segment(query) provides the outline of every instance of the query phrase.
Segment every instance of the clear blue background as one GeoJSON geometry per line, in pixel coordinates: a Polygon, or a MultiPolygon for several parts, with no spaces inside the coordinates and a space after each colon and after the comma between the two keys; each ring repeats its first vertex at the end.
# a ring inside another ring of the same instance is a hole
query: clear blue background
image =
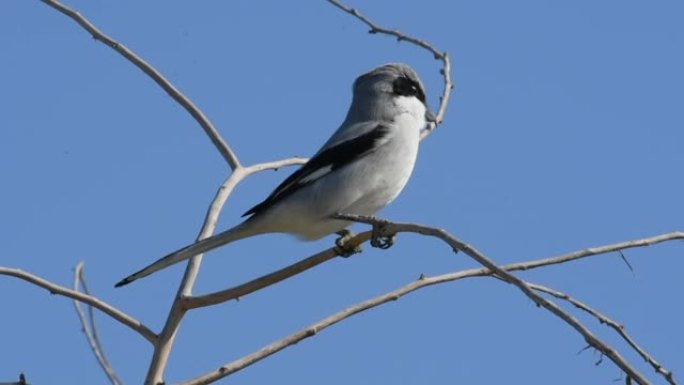
{"type": "MultiPolygon", "coordinates": [[[[376,22],[428,40],[451,54],[456,85],[444,124],[423,143],[417,168],[405,192],[381,215],[397,220],[418,222],[446,228],[501,263],[546,257],[588,247],[684,229],[684,43],[683,4],[679,1],[418,1],[352,2],[376,22]]],[[[73,266],[84,260],[91,291],[159,331],[184,268],[179,265],[120,290],[111,286],[120,278],[195,238],[208,204],[229,170],[197,124],[146,76],[61,14],[37,1],[9,0],[0,13],[0,265],[18,267],[70,286],[73,266]]],[[[246,164],[313,153],[341,121],[349,104],[351,83],[357,75],[387,61],[403,61],[415,67],[427,85],[431,106],[436,107],[442,85],[437,62],[425,51],[387,37],[370,35],[361,23],[323,1],[71,1],[67,3],[153,64],[204,110],[246,164]]],[[[492,279],[473,279],[426,289],[353,318],[235,375],[231,383],[378,384],[611,383],[622,374],[613,364],[589,351],[577,354],[586,344],[575,332],[508,285],[492,279]]],[[[191,312],[183,322],[167,371],[167,383],[188,379],[237,358],[344,307],[408,283],[422,273],[433,275],[476,266],[463,254],[454,255],[439,241],[403,234],[391,251],[371,250],[348,260],[335,260],[288,281],[235,302],[191,312]]],[[[684,380],[683,242],[627,251],[634,273],[614,254],[521,274],[524,278],[568,292],[623,323],[636,340],[684,380]]],[[[70,301],[12,278],[0,276],[0,381],[15,380],[22,370],[32,384],[93,384],[106,382],[85,341],[70,301]]],[[[210,253],[204,262],[196,293],[224,288],[291,263],[331,245],[333,236],[312,244],[274,235],[251,239],[210,253]]],[[[142,382],[152,347],[126,328],[99,314],[99,330],[113,367],[128,384],[142,382]]],[[[245,181],[228,201],[219,224],[222,229],[235,224],[243,210],[260,201],[290,170],[264,172],[245,181]]],[[[657,382],[663,381],[605,327],[581,313],[578,317],[621,351],[629,361],[657,382]]]]}

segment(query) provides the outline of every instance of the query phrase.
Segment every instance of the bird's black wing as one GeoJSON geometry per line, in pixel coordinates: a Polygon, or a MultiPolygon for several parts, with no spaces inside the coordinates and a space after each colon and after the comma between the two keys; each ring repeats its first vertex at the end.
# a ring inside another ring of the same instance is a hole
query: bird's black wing
{"type": "Polygon", "coordinates": [[[243,214],[243,217],[248,215],[257,214],[265,210],[289,196],[304,186],[315,181],[334,170],[345,166],[370,153],[375,147],[377,142],[388,133],[389,127],[379,124],[366,133],[337,144],[318,153],[300,168],[283,181],[264,201],[253,207],[243,214]]]}

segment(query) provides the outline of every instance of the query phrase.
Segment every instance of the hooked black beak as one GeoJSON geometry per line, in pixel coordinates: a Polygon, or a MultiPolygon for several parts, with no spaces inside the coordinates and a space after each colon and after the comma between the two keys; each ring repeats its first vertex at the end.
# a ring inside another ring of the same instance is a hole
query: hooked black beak
{"type": "Polygon", "coordinates": [[[426,108],[425,116],[425,120],[429,123],[437,123],[435,115],[428,109],[426,108]]]}

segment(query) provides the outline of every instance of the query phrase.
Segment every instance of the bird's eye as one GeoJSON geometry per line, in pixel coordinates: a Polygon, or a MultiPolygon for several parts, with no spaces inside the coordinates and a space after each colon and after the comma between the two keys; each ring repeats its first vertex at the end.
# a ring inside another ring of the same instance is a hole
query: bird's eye
{"type": "Polygon", "coordinates": [[[404,77],[400,77],[395,80],[393,84],[393,90],[394,94],[404,96],[414,96],[418,98],[421,102],[425,103],[425,96],[422,90],[416,82],[410,79],[404,77]]]}

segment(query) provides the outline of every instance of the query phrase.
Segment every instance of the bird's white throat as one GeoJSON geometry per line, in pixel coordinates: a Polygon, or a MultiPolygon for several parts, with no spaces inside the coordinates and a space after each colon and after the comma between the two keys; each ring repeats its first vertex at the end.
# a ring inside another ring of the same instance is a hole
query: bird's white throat
{"type": "MultiPolygon", "coordinates": [[[[415,123],[419,128],[423,128],[426,123],[425,117],[426,111],[426,107],[419,99],[414,96],[396,96],[394,99],[394,104],[399,111],[399,115],[408,115],[415,123]]],[[[407,116],[403,116],[404,118],[407,116]]]]}

